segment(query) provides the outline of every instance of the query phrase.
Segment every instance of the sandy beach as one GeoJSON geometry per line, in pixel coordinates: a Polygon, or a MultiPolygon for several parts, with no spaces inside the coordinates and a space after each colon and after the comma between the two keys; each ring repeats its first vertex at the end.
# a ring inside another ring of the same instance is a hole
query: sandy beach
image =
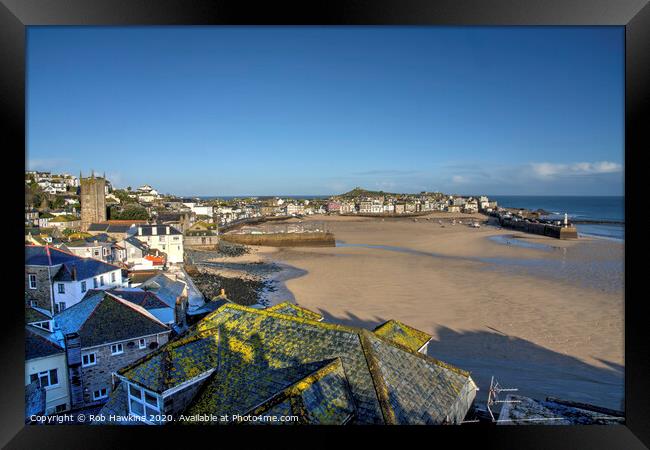
{"type": "Polygon", "coordinates": [[[323,314],[327,320],[343,324],[372,328],[392,317],[431,334],[433,339],[429,346],[429,355],[456,365],[471,372],[480,389],[478,400],[485,400],[491,376],[495,376],[503,387],[520,388],[520,393],[537,398],[552,396],[618,409],[623,409],[624,332],[623,243],[597,239],[565,241],[538,236],[513,236],[513,232],[492,227],[470,228],[467,223],[441,226],[437,218],[397,219],[321,216],[310,220],[325,221],[328,228],[336,234],[337,248],[283,248],[253,247],[253,253],[223,261],[245,263],[262,261],[277,264],[281,269],[268,277],[277,281],[277,289],[266,296],[270,304],[286,299],[323,314]]]}

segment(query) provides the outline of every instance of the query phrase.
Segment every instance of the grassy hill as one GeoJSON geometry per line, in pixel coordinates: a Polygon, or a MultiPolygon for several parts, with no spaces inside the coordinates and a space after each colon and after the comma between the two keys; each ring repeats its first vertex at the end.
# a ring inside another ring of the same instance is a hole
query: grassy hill
{"type": "Polygon", "coordinates": [[[343,198],[354,198],[362,196],[366,196],[370,197],[374,196],[393,195],[400,195],[398,194],[385,192],[383,191],[373,191],[364,189],[360,187],[356,187],[350,191],[343,194],[338,195],[338,197],[343,198]]]}

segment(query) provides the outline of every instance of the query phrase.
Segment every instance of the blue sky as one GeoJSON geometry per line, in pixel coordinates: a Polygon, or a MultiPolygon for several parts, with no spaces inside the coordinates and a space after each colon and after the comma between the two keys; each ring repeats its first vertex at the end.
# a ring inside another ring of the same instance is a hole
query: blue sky
{"type": "Polygon", "coordinates": [[[439,191],[462,194],[623,195],[624,168],[624,31],[622,27],[351,27],[29,27],[27,35],[27,167],[34,170],[104,172],[118,188],[149,183],[161,191],[181,195],[210,195],[335,194],[357,186],[395,192],[439,191]]]}

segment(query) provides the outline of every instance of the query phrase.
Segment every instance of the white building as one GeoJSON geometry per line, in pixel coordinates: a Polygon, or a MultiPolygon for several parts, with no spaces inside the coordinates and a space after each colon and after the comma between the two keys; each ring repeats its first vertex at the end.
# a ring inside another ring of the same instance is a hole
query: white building
{"type": "Polygon", "coordinates": [[[70,402],[68,382],[68,373],[65,346],[61,340],[55,338],[53,333],[37,327],[26,325],[25,348],[25,387],[33,383],[45,390],[45,414],[51,414],[63,412],[70,409],[70,402]]]}
{"type": "Polygon", "coordinates": [[[146,244],[151,249],[157,249],[163,252],[167,255],[167,262],[172,263],[182,263],[184,259],[183,237],[181,232],[175,228],[167,225],[139,225],[133,228],[132,236],[146,244]]]}
{"type": "Polygon", "coordinates": [[[52,279],[53,287],[53,296],[55,308],[55,312],[60,312],[72,306],[81,300],[89,289],[98,289],[103,290],[111,288],[121,287],[125,285],[120,267],[97,260],[93,258],[79,258],[79,259],[64,263],[52,279]]]}
{"type": "Polygon", "coordinates": [[[214,211],[216,209],[212,206],[196,205],[191,208],[191,209],[197,216],[199,215],[211,217],[211,219],[214,215],[214,211]]]}

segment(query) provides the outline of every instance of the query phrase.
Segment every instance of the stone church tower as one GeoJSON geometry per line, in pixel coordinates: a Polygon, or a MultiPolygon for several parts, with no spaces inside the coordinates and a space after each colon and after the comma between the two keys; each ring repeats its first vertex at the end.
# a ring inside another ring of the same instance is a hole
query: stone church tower
{"type": "Polygon", "coordinates": [[[95,176],[93,172],[91,177],[83,179],[80,172],[80,192],[81,214],[81,227],[83,231],[86,231],[91,223],[94,223],[106,221],[106,211],[105,190],[106,182],[105,178],[95,176]]]}

